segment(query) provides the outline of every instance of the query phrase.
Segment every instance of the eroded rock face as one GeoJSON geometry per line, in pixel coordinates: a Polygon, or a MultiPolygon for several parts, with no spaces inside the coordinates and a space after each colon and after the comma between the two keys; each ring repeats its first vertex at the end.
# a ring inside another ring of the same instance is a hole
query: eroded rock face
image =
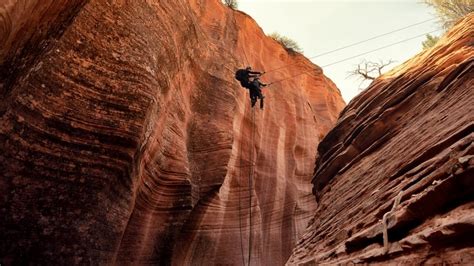
{"type": "Polygon", "coordinates": [[[266,37],[253,20],[243,13],[225,8],[218,0],[166,1],[10,1],[0,3],[0,59],[2,99],[0,103],[0,222],[0,260],[7,265],[27,262],[44,263],[89,263],[238,264],[248,257],[251,234],[251,263],[263,265],[283,264],[316,207],[309,183],[313,170],[314,155],[320,138],[331,128],[344,104],[337,87],[321,73],[321,69],[299,55],[290,55],[276,42],[266,37]],[[288,64],[292,66],[266,74],[264,81],[270,82],[305,73],[297,79],[288,79],[265,89],[266,105],[264,110],[255,110],[253,120],[247,94],[233,78],[236,68],[251,65],[257,69],[268,70],[288,64]],[[255,164],[250,191],[248,176],[251,161],[255,164]]]}
{"type": "Polygon", "coordinates": [[[343,112],[335,128],[329,132],[318,148],[317,171],[313,180],[314,192],[319,200],[318,207],[307,231],[295,249],[287,264],[384,263],[416,264],[426,263],[472,264],[474,260],[474,73],[474,16],[471,15],[458,24],[432,49],[422,53],[376,81],[364,92],[350,103],[343,112]]]}

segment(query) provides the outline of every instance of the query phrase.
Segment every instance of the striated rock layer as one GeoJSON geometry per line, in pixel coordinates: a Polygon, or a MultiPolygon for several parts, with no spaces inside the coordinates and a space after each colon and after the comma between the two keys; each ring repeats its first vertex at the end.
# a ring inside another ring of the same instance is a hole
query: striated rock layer
{"type": "Polygon", "coordinates": [[[318,147],[319,155],[316,173],[313,180],[315,194],[319,200],[317,209],[307,231],[297,245],[287,264],[385,263],[408,264],[431,263],[440,264],[474,264],[474,56],[474,14],[466,18],[445,35],[435,47],[420,54],[391,72],[376,80],[372,85],[345,108],[335,128],[331,130],[318,147]]]}
{"type": "Polygon", "coordinates": [[[7,0],[0,3],[0,93],[0,218],[0,263],[8,265],[26,263],[55,264],[122,264],[126,263],[183,264],[240,264],[250,256],[252,265],[284,264],[316,206],[311,194],[310,182],[318,141],[333,126],[344,103],[335,85],[323,75],[321,69],[300,55],[291,55],[277,43],[266,36],[249,16],[225,7],[218,0],[164,1],[108,1],[104,0],[72,1],[7,0]],[[304,72],[298,79],[283,80],[265,89],[266,105],[264,110],[251,111],[247,94],[233,78],[235,69],[249,64],[264,71],[289,64],[286,68],[266,74],[264,81],[282,80],[304,72]]]}

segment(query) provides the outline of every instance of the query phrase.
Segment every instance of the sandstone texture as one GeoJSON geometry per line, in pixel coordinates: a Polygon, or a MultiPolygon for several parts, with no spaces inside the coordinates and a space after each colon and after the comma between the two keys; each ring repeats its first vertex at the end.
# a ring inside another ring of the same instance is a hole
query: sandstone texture
{"type": "MultiPolygon", "coordinates": [[[[310,182],[313,172],[317,144],[335,123],[344,103],[336,86],[322,74],[321,69],[299,54],[292,55],[270,38],[246,14],[226,8],[217,0],[136,1],[82,0],[7,0],[0,3],[0,221],[0,261],[2,265],[23,264],[110,264],[239,265],[250,258],[252,265],[282,265],[287,261],[294,246],[316,209],[310,182]],[[234,79],[234,70],[247,65],[263,71],[290,65],[264,76],[263,81],[270,82],[303,73],[298,79],[287,79],[264,89],[266,101],[264,110],[250,108],[248,94],[234,79]]],[[[453,97],[457,106],[470,101],[465,89],[466,98],[453,97]]]]}
{"type": "Polygon", "coordinates": [[[377,80],[346,107],[336,125],[320,143],[313,191],[318,201],[318,206],[307,230],[299,242],[288,262],[289,265],[342,264],[364,263],[410,265],[423,263],[432,264],[459,264],[466,265],[474,263],[474,65],[474,14],[467,17],[447,33],[435,47],[420,54],[377,80]]]}

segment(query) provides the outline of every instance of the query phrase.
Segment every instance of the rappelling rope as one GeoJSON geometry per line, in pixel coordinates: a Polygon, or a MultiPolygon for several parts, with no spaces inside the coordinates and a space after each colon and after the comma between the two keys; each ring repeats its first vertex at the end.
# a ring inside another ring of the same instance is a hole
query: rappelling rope
{"type": "Polygon", "coordinates": [[[253,152],[255,137],[255,110],[252,106],[251,109],[251,115],[252,119],[251,124],[251,139],[249,153],[249,159],[250,161],[248,182],[249,186],[248,188],[249,190],[249,235],[248,256],[248,266],[250,266],[251,262],[252,237],[252,194],[254,169],[253,164],[254,166],[253,157],[253,152]]]}
{"type": "Polygon", "coordinates": [[[270,83],[266,86],[270,86],[276,83],[277,83],[287,80],[292,79],[299,76],[307,74],[305,71],[304,73],[296,74],[298,75],[291,76],[287,78],[281,79],[270,83]]]}
{"type": "MultiPolygon", "coordinates": [[[[248,251],[248,265],[250,266],[251,262],[252,236],[252,191],[253,167],[254,164],[253,159],[253,150],[255,134],[255,112],[253,107],[251,107],[251,137],[249,151],[249,164],[248,162],[249,170],[248,182],[249,200],[249,228],[248,251]]],[[[240,147],[240,155],[239,178],[238,200],[239,204],[239,223],[240,239],[242,260],[242,264],[245,266],[245,258],[243,249],[243,241],[241,209],[241,188],[240,183],[242,180],[242,169],[243,165],[242,150],[242,141],[240,147]]],[[[236,46],[238,48],[239,33],[239,29],[236,19],[234,10],[233,16],[235,29],[237,29],[236,46]]],[[[242,47],[243,52],[246,64],[247,67],[249,64],[245,49],[242,47]]]]}
{"type": "MultiPolygon", "coordinates": [[[[239,167],[238,198],[238,209],[239,223],[240,243],[241,251],[242,265],[246,266],[245,265],[245,260],[243,244],[242,220],[241,207],[241,187],[240,183],[242,180],[242,168],[239,167]]],[[[238,49],[239,32],[239,28],[236,21],[235,15],[235,11],[233,11],[234,26],[236,29],[237,34],[235,44],[238,49]]],[[[244,165],[243,164],[242,149],[242,141],[240,144],[240,166],[244,165]]],[[[247,62],[247,58],[245,54],[245,59],[247,62]]]]}
{"type": "MultiPolygon", "coordinates": [[[[233,11],[233,13],[234,25],[237,30],[236,46],[238,47],[238,43],[240,28],[237,23],[236,19],[235,14],[236,11],[233,11]]],[[[242,46],[242,49],[244,56],[246,64],[247,67],[249,63],[249,62],[244,48],[242,46]]]]}
{"type": "Polygon", "coordinates": [[[251,167],[252,162],[251,161],[246,165],[244,165],[243,161],[242,146],[242,142],[241,140],[240,147],[240,156],[239,175],[238,189],[239,205],[239,214],[238,212],[239,218],[239,222],[240,240],[241,250],[242,264],[245,266],[245,260],[243,242],[242,221],[241,202],[241,191],[242,185],[241,187],[242,177],[242,172],[243,168],[247,166],[251,167]]]}
{"type": "Polygon", "coordinates": [[[240,160],[239,173],[239,177],[238,202],[239,224],[240,239],[242,260],[243,265],[245,266],[245,258],[243,250],[243,239],[241,211],[241,189],[240,182],[242,179],[242,168],[249,166],[248,175],[248,180],[249,202],[249,227],[248,250],[248,266],[251,262],[252,236],[252,194],[254,171],[253,150],[255,143],[255,109],[251,106],[251,128],[249,146],[249,165],[243,165],[242,152],[242,141],[240,147],[240,160]]]}
{"type": "MultiPolygon", "coordinates": [[[[242,168],[239,168],[239,178],[238,185],[239,183],[238,190],[238,210],[239,222],[240,242],[241,251],[242,265],[246,266],[245,265],[245,261],[243,243],[243,237],[242,226],[241,207],[241,188],[240,183],[242,179],[242,168]]],[[[241,166],[243,161],[242,156],[242,141],[240,144],[240,155],[239,153],[240,159],[240,164],[241,166]]]]}

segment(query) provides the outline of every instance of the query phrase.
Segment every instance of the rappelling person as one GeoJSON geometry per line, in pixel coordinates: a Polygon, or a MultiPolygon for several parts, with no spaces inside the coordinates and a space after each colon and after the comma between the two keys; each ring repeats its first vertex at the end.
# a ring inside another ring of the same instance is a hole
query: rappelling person
{"type": "Polygon", "coordinates": [[[249,66],[244,69],[238,69],[235,74],[235,78],[240,82],[241,86],[245,88],[250,89],[250,78],[258,77],[258,76],[263,74],[266,72],[252,71],[252,70],[250,66],[249,66]]]}
{"type": "Polygon", "coordinates": [[[261,88],[268,85],[263,83],[259,80],[260,75],[264,74],[266,72],[252,71],[250,65],[244,69],[238,69],[235,74],[235,78],[239,81],[242,87],[249,89],[251,102],[253,107],[258,99],[260,99],[260,108],[263,109],[263,99],[264,97],[261,92],[261,88]],[[253,78],[252,82],[249,78],[253,78]]]}
{"type": "Polygon", "coordinates": [[[251,106],[254,107],[254,106],[257,101],[257,99],[260,99],[260,108],[263,109],[264,104],[263,99],[266,98],[262,95],[261,88],[266,86],[269,85],[261,82],[260,81],[258,76],[253,78],[252,82],[250,82],[250,89],[249,87],[250,92],[251,106]]]}

